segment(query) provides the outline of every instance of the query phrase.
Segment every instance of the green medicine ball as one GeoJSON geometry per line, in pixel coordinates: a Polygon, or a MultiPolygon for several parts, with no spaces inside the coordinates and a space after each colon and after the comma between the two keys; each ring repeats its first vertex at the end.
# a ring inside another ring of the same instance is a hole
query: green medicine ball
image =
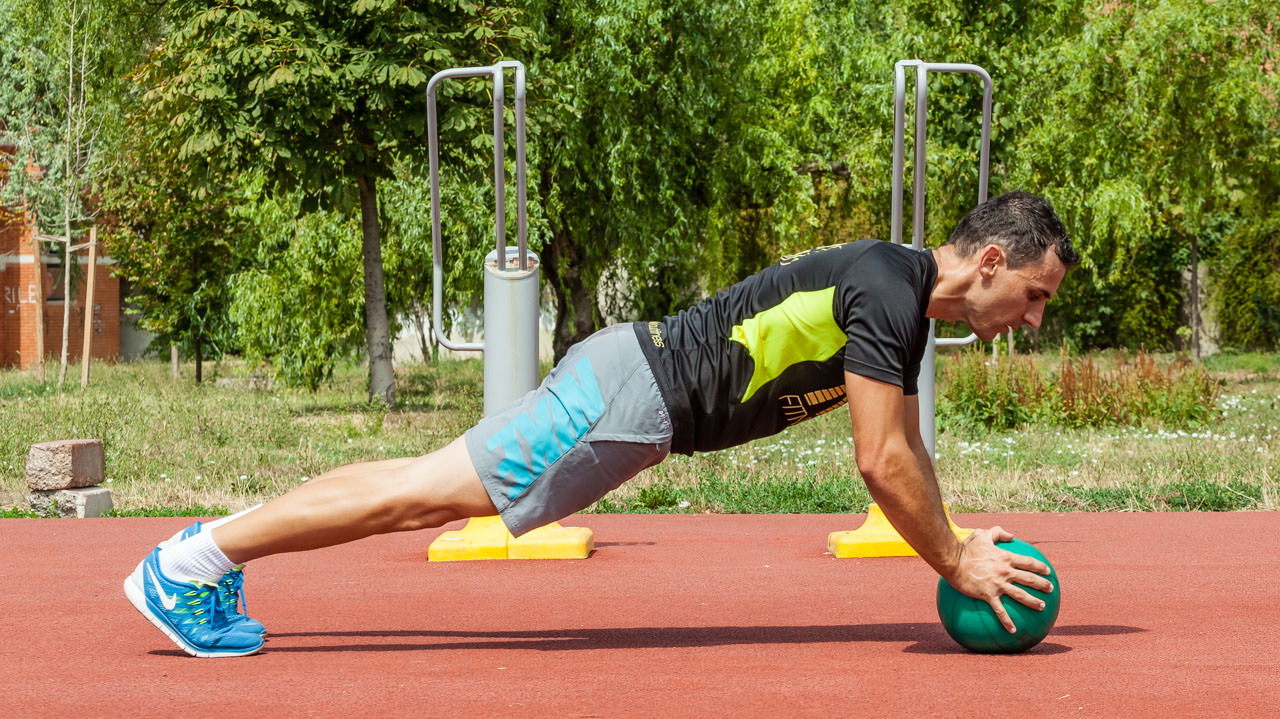
{"type": "Polygon", "coordinates": [[[956,590],[944,579],[939,580],[936,599],[939,616],[945,629],[954,640],[971,651],[983,653],[1015,653],[1025,651],[1036,645],[1049,633],[1057,618],[1060,606],[1060,584],[1052,566],[1040,551],[1024,541],[1016,540],[998,543],[998,547],[1007,551],[1033,557],[1048,565],[1050,570],[1048,577],[1054,590],[1049,594],[1023,586],[1026,591],[1045,602],[1043,611],[1024,606],[1006,595],[1001,597],[1002,603],[1017,627],[1016,633],[1010,634],[1003,628],[991,607],[986,602],[969,597],[956,590]]]}

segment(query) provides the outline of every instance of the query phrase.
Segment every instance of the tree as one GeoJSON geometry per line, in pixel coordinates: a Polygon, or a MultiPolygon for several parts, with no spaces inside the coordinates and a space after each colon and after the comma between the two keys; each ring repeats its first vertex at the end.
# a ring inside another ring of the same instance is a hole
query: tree
{"type": "Polygon", "coordinates": [[[235,339],[249,361],[270,359],[277,372],[288,383],[314,389],[331,376],[335,361],[361,342],[362,290],[361,247],[349,241],[357,221],[347,213],[320,210],[296,217],[297,198],[288,196],[262,200],[254,210],[253,231],[257,235],[255,256],[227,281],[229,322],[234,326],[235,339]]]}
{"type": "Polygon", "coordinates": [[[1159,347],[1170,343],[1181,320],[1177,311],[1184,291],[1193,298],[1188,320],[1193,341],[1199,337],[1197,296],[1200,261],[1215,261],[1223,242],[1249,227],[1277,201],[1278,132],[1276,127],[1278,79],[1273,66],[1280,9],[1269,3],[1207,3],[1196,0],[1165,0],[1157,2],[1111,3],[1089,7],[1078,32],[1063,34],[1030,63],[1039,73],[1028,80],[1030,97],[1043,111],[1027,127],[1012,173],[1049,194],[1081,243],[1085,274],[1063,288],[1069,299],[1088,280],[1085,302],[1073,303],[1084,321],[1092,319],[1095,336],[1084,338],[1087,344],[1142,343],[1159,347]],[[1180,288],[1179,272],[1189,272],[1190,287],[1180,288]],[[1100,322],[1097,307],[1112,318],[1100,322]]]}
{"type": "Polygon", "coordinates": [[[128,282],[130,304],[139,309],[141,326],[156,335],[153,345],[184,347],[195,360],[195,382],[201,382],[204,357],[218,357],[235,346],[235,329],[228,316],[231,297],[229,278],[246,267],[255,254],[260,235],[255,210],[264,183],[261,177],[248,176],[231,185],[191,178],[184,163],[158,152],[145,138],[146,122],[135,117],[131,126],[137,134],[122,137],[116,149],[118,161],[103,183],[100,199],[107,220],[106,247],[117,262],[116,275],[128,282]]]}
{"type": "Polygon", "coordinates": [[[557,357],[607,320],[670,313],[701,295],[705,286],[722,286],[757,268],[766,252],[793,238],[812,210],[809,187],[797,169],[804,163],[806,104],[821,81],[815,60],[817,45],[806,2],[735,2],[615,0],[609,2],[527,3],[525,11],[543,51],[529,61],[531,125],[531,195],[538,203],[536,219],[545,279],[556,304],[555,350],[557,357]]]}
{"type": "Polygon", "coordinates": [[[432,71],[456,65],[487,64],[503,56],[503,43],[518,45],[522,34],[509,9],[462,2],[359,0],[353,4],[328,0],[225,0],[211,4],[187,3],[189,17],[154,55],[144,77],[159,120],[169,128],[166,141],[176,148],[176,155],[212,174],[242,172],[259,167],[277,192],[301,191],[308,212],[323,206],[346,210],[358,206],[361,223],[365,328],[370,370],[370,398],[394,405],[395,397],[381,251],[378,184],[389,177],[398,157],[423,153],[423,90],[432,71]]]}
{"type": "Polygon", "coordinates": [[[100,108],[90,96],[102,83],[93,78],[98,72],[98,39],[103,21],[92,0],[65,0],[55,3],[23,2],[5,9],[12,11],[4,21],[14,23],[9,31],[26,42],[27,51],[17,63],[7,65],[11,78],[5,93],[3,122],[15,144],[14,160],[23,171],[9,173],[5,198],[31,209],[39,232],[62,243],[63,319],[59,383],[65,380],[68,358],[75,238],[95,213],[87,201],[99,160],[96,142],[100,129],[100,108]]]}

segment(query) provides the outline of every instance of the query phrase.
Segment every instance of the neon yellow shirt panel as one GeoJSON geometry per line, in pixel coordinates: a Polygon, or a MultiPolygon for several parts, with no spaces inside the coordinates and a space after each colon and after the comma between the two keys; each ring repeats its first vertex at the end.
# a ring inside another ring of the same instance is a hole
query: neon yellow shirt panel
{"type": "Polygon", "coordinates": [[[782,302],[747,319],[732,328],[730,339],[743,345],[754,362],[754,371],[741,401],[746,402],[761,387],[780,376],[788,367],[801,362],[826,360],[845,346],[847,338],[844,330],[836,324],[832,311],[835,286],[819,290],[793,293],[782,302]]]}

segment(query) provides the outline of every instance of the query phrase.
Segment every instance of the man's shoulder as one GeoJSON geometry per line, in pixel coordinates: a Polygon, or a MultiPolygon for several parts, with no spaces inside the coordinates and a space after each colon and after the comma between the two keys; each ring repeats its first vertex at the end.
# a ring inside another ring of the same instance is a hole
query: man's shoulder
{"type": "Polygon", "coordinates": [[[920,260],[926,255],[927,251],[916,250],[912,246],[876,239],[864,239],[849,243],[850,246],[856,248],[869,257],[890,258],[901,261],[910,261],[915,262],[920,260]]]}
{"type": "Polygon", "coordinates": [[[905,279],[910,284],[926,279],[933,262],[929,252],[917,250],[909,246],[875,239],[865,239],[846,244],[853,254],[852,261],[847,266],[848,273],[853,281],[878,285],[899,283],[905,279]]]}

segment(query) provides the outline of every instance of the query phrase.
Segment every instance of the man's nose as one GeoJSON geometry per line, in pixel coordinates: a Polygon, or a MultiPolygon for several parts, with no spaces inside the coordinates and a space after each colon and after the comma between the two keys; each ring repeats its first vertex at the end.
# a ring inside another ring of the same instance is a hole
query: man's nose
{"type": "Polygon", "coordinates": [[[1038,305],[1029,310],[1023,317],[1025,323],[1035,329],[1039,329],[1040,328],[1043,316],[1043,305],[1038,305]]]}

